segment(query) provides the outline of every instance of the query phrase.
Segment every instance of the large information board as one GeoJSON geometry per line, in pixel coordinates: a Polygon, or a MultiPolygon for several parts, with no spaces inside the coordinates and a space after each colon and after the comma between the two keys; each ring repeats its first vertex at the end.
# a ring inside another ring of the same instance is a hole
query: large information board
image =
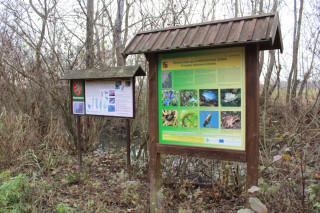
{"type": "Polygon", "coordinates": [[[228,48],[212,50],[192,51],[180,53],[172,53],[159,55],[158,97],[159,109],[159,143],[220,148],[231,149],[245,150],[245,72],[245,51],[243,47],[237,48],[228,48]]]}

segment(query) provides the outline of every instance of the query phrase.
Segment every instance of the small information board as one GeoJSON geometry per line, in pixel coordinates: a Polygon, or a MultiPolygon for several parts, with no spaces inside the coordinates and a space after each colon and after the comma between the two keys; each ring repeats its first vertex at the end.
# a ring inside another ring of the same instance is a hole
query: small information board
{"type": "Polygon", "coordinates": [[[84,96],[84,92],[85,94],[84,87],[84,81],[82,80],[73,80],[72,82],[71,80],[72,96],[72,104],[73,114],[77,114],[82,115],[84,114],[84,101],[85,103],[84,96]]]}
{"type": "Polygon", "coordinates": [[[159,60],[158,92],[159,116],[159,143],[182,145],[210,147],[245,150],[245,65],[244,60],[245,54],[244,47],[237,48],[228,48],[212,50],[192,51],[187,52],[162,54],[159,60]]]}
{"type": "Polygon", "coordinates": [[[72,113],[75,115],[90,115],[105,116],[127,118],[134,118],[135,114],[134,112],[135,76],[145,76],[146,74],[139,65],[136,66],[111,67],[103,68],[94,68],[83,70],[72,70],[66,73],[61,79],[66,80],[70,80],[70,85],[72,97],[72,113]]]}
{"type": "Polygon", "coordinates": [[[81,123],[80,119],[81,115],[92,115],[113,117],[126,118],[127,140],[127,164],[129,167],[131,163],[130,158],[130,118],[134,118],[135,114],[135,109],[134,105],[135,101],[134,94],[135,96],[135,76],[145,76],[146,74],[139,65],[134,66],[111,67],[99,68],[93,68],[82,70],[71,70],[65,73],[61,78],[63,80],[70,80],[71,102],[72,114],[77,115],[77,136],[78,140],[77,142],[79,158],[80,172],[82,167],[81,128],[81,123]]]}
{"type": "Polygon", "coordinates": [[[118,80],[114,81],[102,80],[86,80],[85,87],[86,94],[85,101],[86,114],[91,115],[115,116],[120,117],[133,117],[133,88],[131,78],[126,80],[118,80]]]}

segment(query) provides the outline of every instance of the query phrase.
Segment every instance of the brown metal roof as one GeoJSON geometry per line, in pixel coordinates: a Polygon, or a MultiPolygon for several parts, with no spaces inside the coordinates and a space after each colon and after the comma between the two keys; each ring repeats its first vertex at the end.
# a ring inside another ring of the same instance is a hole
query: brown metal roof
{"type": "Polygon", "coordinates": [[[255,43],[259,43],[260,50],[277,49],[283,50],[280,26],[279,17],[277,13],[273,13],[225,20],[201,23],[197,24],[174,27],[142,32],[139,32],[125,49],[123,53],[124,57],[133,54],[156,52],[162,52],[175,51],[189,49],[197,49],[232,46],[241,46],[255,43]]]}
{"type": "Polygon", "coordinates": [[[123,66],[117,67],[95,68],[79,70],[71,70],[61,77],[61,80],[65,80],[84,79],[104,79],[125,78],[131,78],[135,76],[145,76],[146,74],[143,70],[139,65],[135,66],[123,66]]]}

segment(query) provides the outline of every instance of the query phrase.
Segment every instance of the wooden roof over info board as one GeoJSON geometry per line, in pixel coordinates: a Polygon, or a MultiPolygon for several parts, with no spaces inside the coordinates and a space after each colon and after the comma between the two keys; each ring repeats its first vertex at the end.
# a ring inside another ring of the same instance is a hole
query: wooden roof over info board
{"type": "Polygon", "coordinates": [[[106,79],[127,78],[131,78],[135,76],[145,76],[146,74],[143,70],[139,65],[135,65],[137,66],[126,66],[112,67],[98,68],[94,68],[79,70],[71,70],[66,72],[61,78],[63,80],[87,79],[106,79]]]}
{"type": "Polygon", "coordinates": [[[277,13],[272,13],[268,14],[265,14],[217,21],[207,22],[197,24],[174,27],[136,33],[136,35],[125,49],[122,56],[126,57],[131,54],[165,52],[180,51],[188,49],[200,49],[224,47],[237,46],[243,46],[251,44],[259,44],[259,49],[262,50],[279,49],[282,53],[283,47],[280,26],[279,17],[277,13]]]}

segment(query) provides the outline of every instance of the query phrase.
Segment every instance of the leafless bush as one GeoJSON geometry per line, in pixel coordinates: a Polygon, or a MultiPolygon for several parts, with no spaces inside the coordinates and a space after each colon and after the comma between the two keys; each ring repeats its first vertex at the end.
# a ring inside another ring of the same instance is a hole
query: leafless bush
{"type": "Polygon", "coordinates": [[[23,156],[31,150],[37,152],[44,148],[42,146],[48,146],[52,149],[58,150],[64,148],[68,138],[66,133],[62,124],[62,120],[58,118],[51,117],[48,126],[47,125],[48,130],[45,135],[42,135],[37,119],[30,116],[21,112],[16,114],[14,111],[10,111],[2,107],[0,115],[0,170],[8,169],[11,167],[15,167],[25,164],[23,156]]]}
{"type": "Polygon", "coordinates": [[[260,142],[260,176],[259,183],[263,190],[262,197],[272,211],[285,212],[299,212],[312,211],[314,203],[309,197],[311,194],[310,188],[311,184],[318,182],[320,177],[319,162],[319,149],[318,142],[320,138],[319,129],[319,120],[320,116],[315,107],[317,99],[309,98],[309,101],[298,99],[291,105],[284,103],[275,103],[267,108],[263,105],[261,109],[260,142]]]}

